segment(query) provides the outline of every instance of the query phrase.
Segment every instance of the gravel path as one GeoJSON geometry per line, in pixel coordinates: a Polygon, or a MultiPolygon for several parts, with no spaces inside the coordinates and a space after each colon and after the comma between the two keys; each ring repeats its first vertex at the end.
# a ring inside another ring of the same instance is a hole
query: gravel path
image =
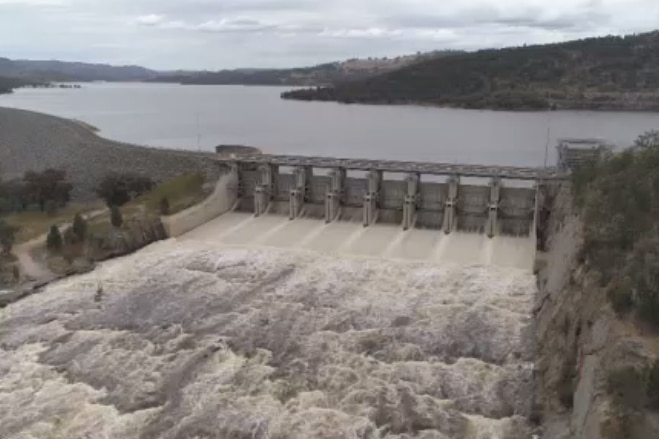
{"type": "Polygon", "coordinates": [[[42,245],[45,239],[45,234],[39,237],[14,247],[13,252],[17,259],[20,267],[21,273],[28,279],[32,281],[38,281],[54,277],[54,274],[44,265],[35,260],[32,255],[32,251],[39,246],[42,245]]]}
{"type": "Polygon", "coordinates": [[[211,177],[216,177],[219,172],[219,167],[210,160],[211,154],[142,147],[113,141],[100,137],[83,125],[70,120],[38,113],[0,107],[0,175],[4,178],[20,177],[25,171],[52,168],[65,169],[74,185],[73,198],[77,201],[86,201],[95,198],[94,189],[100,179],[107,173],[113,171],[126,171],[135,172],[149,176],[157,181],[163,181],[194,170],[201,170],[211,177]]]}
{"type": "MultiPolygon", "coordinates": [[[[18,245],[14,247],[13,252],[19,262],[19,266],[22,274],[27,277],[29,281],[42,281],[54,278],[56,275],[41,261],[36,260],[33,256],[33,251],[37,248],[44,245],[47,238],[47,233],[36,238],[18,245]]],[[[89,213],[83,216],[88,221],[107,213],[107,208],[102,208],[89,213]]],[[[72,225],[69,223],[60,228],[62,233],[72,225]]]]}

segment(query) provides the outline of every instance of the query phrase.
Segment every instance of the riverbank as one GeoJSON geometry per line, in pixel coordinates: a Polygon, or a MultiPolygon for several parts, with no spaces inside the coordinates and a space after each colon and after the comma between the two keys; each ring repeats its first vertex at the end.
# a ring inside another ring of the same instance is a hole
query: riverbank
{"type": "Polygon", "coordinates": [[[2,179],[19,178],[27,171],[37,171],[49,168],[66,170],[68,179],[73,185],[72,199],[77,202],[86,202],[96,199],[95,188],[101,178],[111,172],[132,172],[148,176],[157,182],[167,181],[179,175],[197,171],[205,174],[210,182],[216,180],[220,171],[218,166],[211,160],[212,154],[146,147],[117,142],[98,136],[91,127],[79,122],[34,112],[0,107],[0,162],[2,166],[2,179]]]}

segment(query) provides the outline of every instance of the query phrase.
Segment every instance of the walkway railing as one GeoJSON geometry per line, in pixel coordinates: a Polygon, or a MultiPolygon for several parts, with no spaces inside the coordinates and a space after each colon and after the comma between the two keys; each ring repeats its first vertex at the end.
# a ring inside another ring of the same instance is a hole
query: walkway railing
{"type": "Polygon", "coordinates": [[[419,162],[382,160],[354,159],[323,157],[254,154],[242,154],[232,157],[215,157],[216,161],[261,164],[268,164],[280,166],[292,166],[324,168],[339,168],[350,170],[396,172],[414,173],[436,175],[457,175],[467,177],[475,177],[498,178],[522,180],[559,180],[567,178],[568,174],[555,168],[500,166],[419,162]]]}

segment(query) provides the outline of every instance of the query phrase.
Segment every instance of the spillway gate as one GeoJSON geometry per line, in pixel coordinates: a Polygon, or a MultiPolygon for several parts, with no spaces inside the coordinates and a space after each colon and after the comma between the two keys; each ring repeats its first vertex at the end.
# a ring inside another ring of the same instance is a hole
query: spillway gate
{"type": "Polygon", "coordinates": [[[539,207],[542,202],[541,184],[565,177],[555,169],[430,163],[250,154],[228,157],[218,157],[218,161],[226,163],[236,175],[236,203],[234,210],[254,213],[256,217],[267,214],[287,215],[291,221],[300,217],[321,219],[328,223],[336,221],[360,222],[365,228],[377,223],[399,224],[405,231],[411,228],[437,229],[449,234],[456,230],[483,233],[490,237],[500,234],[518,236],[535,236],[539,207]]]}

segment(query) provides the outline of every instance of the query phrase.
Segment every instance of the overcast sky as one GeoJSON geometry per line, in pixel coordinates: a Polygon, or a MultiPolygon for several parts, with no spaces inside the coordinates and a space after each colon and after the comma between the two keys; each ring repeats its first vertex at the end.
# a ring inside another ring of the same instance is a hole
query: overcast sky
{"type": "Polygon", "coordinates": [[[659,28],[659,0],[0,0],[0,56],[27,59],[58,59],[119,64],[137,64],[160,69],[215,69],[241,67],[279,67],[308,65],[354,57],[389,56],[439,49],[472,49],[559,41],[595,35],[636,33],[659,28]]]}

